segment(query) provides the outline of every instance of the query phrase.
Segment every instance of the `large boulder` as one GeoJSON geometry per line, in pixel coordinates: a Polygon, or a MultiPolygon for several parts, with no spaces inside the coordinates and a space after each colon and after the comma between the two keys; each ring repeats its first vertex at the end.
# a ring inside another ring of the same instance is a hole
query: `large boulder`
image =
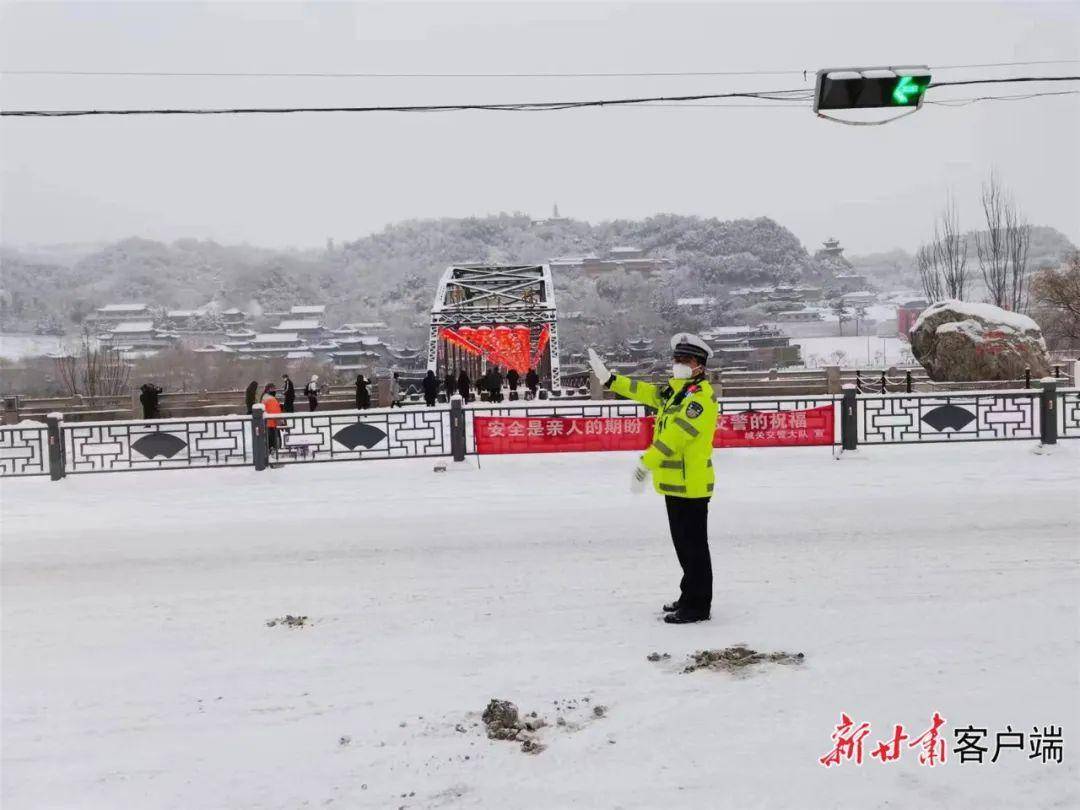
{"type": "Polygon", "coordinates": [[[991,305],[951,300],[936,303],[925,309],[910,331],[911,348],[915,357],[926,370],[931,380],[965,382],[985,380],[1013,380],[1022,378],[1028,368],[1033,378],[1048,376],[1051,370],[1047,348],[1040,328],[1032,318],[991,305]]]}

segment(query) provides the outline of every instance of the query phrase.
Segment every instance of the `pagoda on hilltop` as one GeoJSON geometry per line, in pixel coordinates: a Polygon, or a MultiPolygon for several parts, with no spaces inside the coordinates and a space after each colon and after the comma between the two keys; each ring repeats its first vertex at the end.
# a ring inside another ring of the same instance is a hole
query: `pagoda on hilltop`
{"type": "Polygon", "coordinates": [[[823,247],[818,253],[823,257],[839,261],[843,259],[843,255],[844,248],[840,246],[839,240],[829,236],[823,243],[823,247]]]}

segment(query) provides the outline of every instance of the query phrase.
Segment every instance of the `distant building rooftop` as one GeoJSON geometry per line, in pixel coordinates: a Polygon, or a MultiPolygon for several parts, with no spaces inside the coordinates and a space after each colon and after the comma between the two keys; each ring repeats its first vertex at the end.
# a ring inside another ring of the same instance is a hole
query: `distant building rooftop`
{"type": "Polygon", "coordinates": [[[110,304],[97,308],[97,312],[105,314],[114,313],[136,313],[141,312],[147,309],[147,304],[110,304]]]}
{"type": "Polygon", "coordinates": [[[267,333],[257,334],[250,342],[253,344],[267,344],[287,342],[295,342],[299,341],[299,337],[297,333],[293,332],[281,332],[283,333],[265,334],[267,333]]]}
{"type": "Polygon", "coordinates": [[[701,333],[701,337],[707,340],[723,337],[742,336],[755,337],[768,336],[776,333],[775,329],[765,324],[757,326],[744,325],[740,326],[720,326],[708,328],[701,333]]]}
{"type": "Polygon", "coordinates": [[[290,310],[290,314],[295,315],[321,315],[325,314],[326,305],[300,305],[296,306],[292,306],[290,310]]]}
{"type": "Polygon", "coordinates": [[[171,318],[183,318],[194,317],[200,313],[196,310],[168,310],[166,313],[166,317],[171,318]]]}
{"type": "Polygon", "coordinates": [[[284,320],[274,327],[275,330],[290,331],[308,331],[321,329],[322,327],[320,322],[316,320],[305,319],[303,320],[284,320]]]}
{"type": "Polygon", "coordinates": [[[586,256],[574,256],[554,257],[549,260],[549,264],[581,264],[587,261],[599,261],[599,257],[592,255],[586,256]]]}
{"type": "Polygon", "coordinates": [[[153,322],[149,320],[141,321],[130,321],[119,323],[110,330],[112,334],[127,333],[135,333],[150,332],[154,331],[153,322]]]}

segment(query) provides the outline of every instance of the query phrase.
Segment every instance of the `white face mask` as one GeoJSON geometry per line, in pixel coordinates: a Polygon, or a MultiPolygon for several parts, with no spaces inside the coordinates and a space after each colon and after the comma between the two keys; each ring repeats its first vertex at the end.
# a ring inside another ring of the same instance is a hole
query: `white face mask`
{"type": "Polygon", "coordinates": [[[672,376],[676,379],[690,379],[693,375],[693,368],[687,364],[681,363],[673,363],[672,368],[672,376]]]}

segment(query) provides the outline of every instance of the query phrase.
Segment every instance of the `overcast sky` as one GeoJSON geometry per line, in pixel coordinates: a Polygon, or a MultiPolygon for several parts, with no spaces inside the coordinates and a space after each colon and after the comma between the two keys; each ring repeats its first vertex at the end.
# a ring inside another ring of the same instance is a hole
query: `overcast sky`
{"type": "MultiPolygon", "coordinates": [[[[818,120],[809,109],[684,108],[594,109],[580,111],[328,114],[282,116],[1,119],[0,234],[6,243],[101,241],[134,235],[165,240],[192,237],[275,246],[355,239],[402,219],[522,211],[543,217],[556,201],[563,215],[594,221],[670,212],[724,218],[770,216],[793,230],[809,249],[832,234],[855,252],[915,246],[927,233],[948,189],[957,195],[964,227],[978,226],[978,186],[992,166],[998,169],[1033,223],[1053,225],[1080,244],[1080,95],[943,107],[930,105],[905,120],[881,127],[849,127],[818,120]]],[[[4,4],[0,21],[0,68],[95,71],[475,73],[809,70],[811,75],[601,78],[147,78],[2,76],[0,102],[5,109],[202,106],[371,105],[552,100],[804,87],[818,67],[923,63],[938,66],[1023,60],[1080,59],[1080,3],[720,4],[205,4],[143,3],[4,4]]],[[[1080,64],[936,71],[936,79],[1080,73],[1080,64]]],[[[933,90],[928,99],[1066,89],[1060,84],[933,90]]]]}

